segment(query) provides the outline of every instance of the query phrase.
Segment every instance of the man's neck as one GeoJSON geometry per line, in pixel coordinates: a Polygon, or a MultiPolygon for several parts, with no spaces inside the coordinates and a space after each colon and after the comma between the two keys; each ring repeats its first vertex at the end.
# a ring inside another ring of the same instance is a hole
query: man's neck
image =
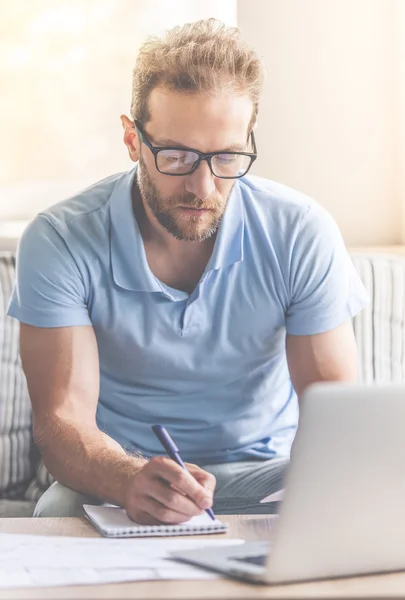
{"type": "Polygon", "coordinates": [[[213,251],[216,236],[200,242],[196,241],[184,241],[176,239],[162,227],[151,213],[149,207],[143,202],[138,190],[133,195],[133,209],[143,241],[145,252],[149,267],[154,275],[161,281],[170,287],[184,291],[191,294],[200,281],[213,251]]]}

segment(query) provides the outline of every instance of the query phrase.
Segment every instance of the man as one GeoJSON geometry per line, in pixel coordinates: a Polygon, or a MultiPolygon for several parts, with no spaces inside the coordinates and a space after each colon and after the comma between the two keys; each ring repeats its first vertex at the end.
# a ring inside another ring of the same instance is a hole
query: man
{"type": "Polygon", "coordinates": [[[110,502],[123,506],[134,520],[144,523],[178,523],[212,505],[217,513],[263,512],[270,509],[259,500],[281,485],[298,420],[297,396],[313,381],[356,379],[356,350],[351,319],[367,300],[333,219],[312,200],[284,186],[246,175],[257,154],[254,133],[263,72],[257,55],[241,41],[238,32],[211,19],[172,29],[164,38],[151,40],[141,48],[134,72],[131,119],[121,116],[125,143],[136,168],[127,173],[112,176],[40,214],[25,231],[18,250],[17,282],[8,312],[21,321],[21,354],[32,403],[34,436],[46,465],[57,481],[41,498],[34,513],[38,516],[71,516],[82,514],[82,502],[110,502]],[[166,426],[188,464],[190,474],[164,455],[150,428],[158,422],[166,426]]]}

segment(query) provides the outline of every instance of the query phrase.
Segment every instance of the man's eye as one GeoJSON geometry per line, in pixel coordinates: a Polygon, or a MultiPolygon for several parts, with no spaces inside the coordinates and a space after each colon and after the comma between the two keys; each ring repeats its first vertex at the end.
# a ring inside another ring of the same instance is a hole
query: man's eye
{"type": "Polygon", "coordinates": [[[165,156],[166,159],[171,160],[175,160],[173,161],[179,160],[183,160],[185,155],[183,154],[185,153],[170,153],[165,156]]]}
{"type": "Polygon", "coordinates": [[[218,164],[224,165],[228,165],[233,163],[238,159],[238,155],[236,154],[224,154],[220,155],[216,155],[215,158],[218,164]]]}
{"type": "Polygon", "coordinates": [[[161,157],[167,162],[188,162],[193,161],[195,160],[194,155],[190,157],[190,153],[181,151],[175,151],[171,150],[169,151],[164,151],[161,153],[161,157]]]}

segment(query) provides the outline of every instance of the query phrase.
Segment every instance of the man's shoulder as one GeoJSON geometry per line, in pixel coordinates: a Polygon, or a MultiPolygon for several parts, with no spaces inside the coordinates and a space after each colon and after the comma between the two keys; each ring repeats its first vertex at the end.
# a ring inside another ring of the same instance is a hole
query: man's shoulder
{"type": "Polygon", "coordinates": [[[324,240],[328,237],[335,240],[339,235],[338,227],[332,215],[320,204],[310,196],[282,184],[256,176],[241,179],[241,189],[243,201],[246,226],[248,231],[255,232],[254,243],[260,246],[262,252],[266,246],[273,249],[276,255],[283,255],[290,256],[292,251],[299,252],[301,248],[305,248],[306,242],[316,239],[324,240]],[[297,246],[297,240],[301,241],[297,246]]]}
{"type": "Polygon", "coordinates": [[[117,184],[127,173],[118,173],[107,177],[97,182],[78,192],[72,196],[53,205],[42,211],[39,216],[43,217],[55,227],[59,232],[69,229],[79,229],[88,227],[89,220],[101,220],[105,219],[106,212],[113,192],[117,184]]]}
{"type": "Polygon", "coordinates": [[[249,176],[241,179],[241,191],[245,213],[249,222],[259,222],[276,237],[288,231],[290,239],[301,230],[304,234],[310,224],[312,228],[320,228],[333,219],[326,209],[319,204],[315,199],[297,190],[277,182],[256,176],[249,176]]]}
{"type": "Polygon", "coordinates": [[[242,195],[248,201],[254,199],[257,206],[269,210],[273,213],[277,208],[281,208],[284,214],[290,212],[294,214],[307,212],[310,207],[318,206],[317,202],[309,196],[297,190],[272,180],[257,176],[252,175],[241,178],[241,187],[242,195]]]}

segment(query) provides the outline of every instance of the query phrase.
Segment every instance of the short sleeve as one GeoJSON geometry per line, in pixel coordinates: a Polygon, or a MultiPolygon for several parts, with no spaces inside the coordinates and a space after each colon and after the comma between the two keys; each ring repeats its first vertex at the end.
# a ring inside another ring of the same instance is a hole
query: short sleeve
{"type": "Polygon", "coordinates": [[[289,335],[311,335],[331,330],[349,320],[368,303],[368,295],[356,271],[337,225],[331,216],[319,205],[314,204],[310,206],[303,219],[292,250],[289,278],[290,302],[286,316],[286,330],[289,335]]]}
{"type": "Polygon", "coordinates": [[[48,218],[43,215],[39,215],[28,226],[21,237],[17,252],[16,269],[16,280],[7,313],[21,322],[38,327],[50,328],[83,325],[91,325],[86,302],[86,291],[84,281],[76,262],[65,240],[48,218]]]}

